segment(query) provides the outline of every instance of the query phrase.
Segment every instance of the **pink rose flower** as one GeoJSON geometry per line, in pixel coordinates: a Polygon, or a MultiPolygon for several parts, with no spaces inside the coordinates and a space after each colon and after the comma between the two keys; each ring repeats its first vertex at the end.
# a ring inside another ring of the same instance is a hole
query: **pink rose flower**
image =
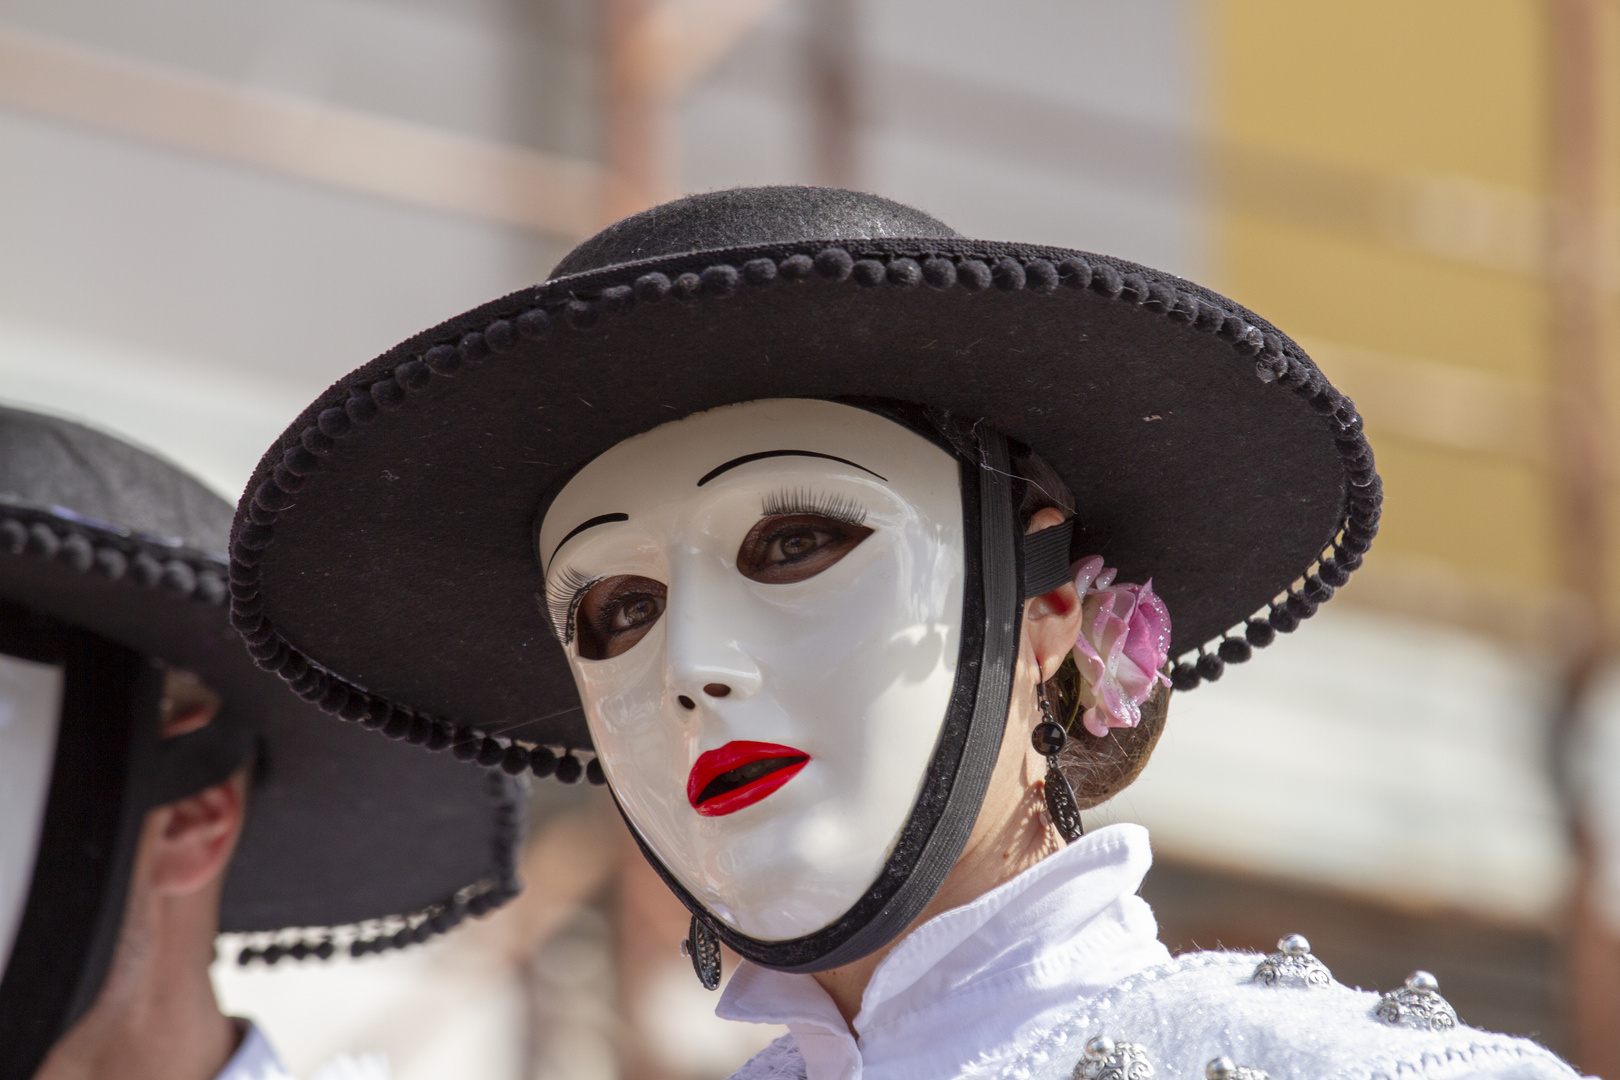
{"type": "Polygon", "coordinates": [[[1141,721],[1141,706],[1159,682],[1169,686],[1169,678],[1162,672],[1168,653],[1171,625],[1167,608],[1148,584],[1113,584],[1117,570],[1104,567],[1102,556],[1093,556],[1074,564],[1076,587],[1082,599],[1081,632],[1073,651],[1082,680],[1080,692],[1083,726],[1094,735],[1102,738],[1109,728],[1134,727],[1141,721]]]}

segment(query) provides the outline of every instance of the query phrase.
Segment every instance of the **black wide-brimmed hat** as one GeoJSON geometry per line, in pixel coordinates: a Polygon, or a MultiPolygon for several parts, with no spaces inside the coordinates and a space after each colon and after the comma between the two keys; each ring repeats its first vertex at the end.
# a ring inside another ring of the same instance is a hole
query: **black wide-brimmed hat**
{"type": "MultiPolygon", "coordinates": [[[[225,883],[220,929],[257,935],[245,953],[274,961],[281,956],[327,955],[346,945],[355,955],[415,942],[502,903],[517,891],[515,859],[523,828],[522,794],[510,779],[421,754],[361,728],[334,724],[253,663],[228,621],[226,544],[233,508],[176,467],[151,454],[81,425],[30,412],[0,407],[0,604],[92,633],[136,653],[197,674],[225,703],[202,731],[165,740],[191,752],[154,760],[169,773],[149,779],[132,815],[225,778],[252,757],[254,768],[244,828],[225,883]]],[[[80,789],[66,794],[84,801],[99,793],[80,789]]]]}
{"type": "Polygon", "coordinates": [[[1035,245],[967,240],[923,213],[874,196],[816,188],[760,188],[693,196],[626,219],[579,246],[543,284],[500,298],[413,337],[338,381],[289,427],[260,462],[238,511],[231,551],[232,616],[257,659],[327,710],[512,770],[576,772],[590,740],[567,664],[547,621],[533,539],[540,508],[578,468],[624,439],[701,410],[754,399],[796,397],[902,401],[985,423],[1039,453],[1074,489],[1078,513],[1072,555],[1101,554],[1125,581],[1151,580],[1173,616],[1173,684],[1187,690],[1300,624],[1347,579],[1376,532],[1381,490],[1359,415],[1295,342],[1239,304],[1188,281],[1107,256],[1035,245]]]}

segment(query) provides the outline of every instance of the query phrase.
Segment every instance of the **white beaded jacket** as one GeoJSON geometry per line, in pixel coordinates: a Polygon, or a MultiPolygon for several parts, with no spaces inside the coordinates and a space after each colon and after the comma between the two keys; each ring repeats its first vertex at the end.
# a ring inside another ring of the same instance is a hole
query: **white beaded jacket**
{"type": "Polygon", "coordinates": [[[716,1012],[728,1020],[786,1025],[791,1031],[734,1073],[733,1080],[1080,1080],[1091,1076],[1165,1080],[1199,1080],[1212,1059],[1230,1057],[1238,1080],[1574,1080],[1577,1074],[1555,1055],[1531,1041],[1458,1026],[1440,1032],[1391,1024],[1376,1017],[1381,995],[1350,989],[1328,979],[1324,986],[1266,985],[1253,980],[1260,954],[1203,951],[1173,958],[1157,939],[1157,926],[1148,904],[1135,894],[1152,860],[1145,829],[1117,824],[1091,833],[972,903],[932,918],[905,937],[877,967],[851,1025],[812,977],[772,971],[744,962],[730,981],[716,1012]],[[1086,1043],[1102,1035],[1120,1047],[1111,1061],[1086,1054],[1086,1043]]]}

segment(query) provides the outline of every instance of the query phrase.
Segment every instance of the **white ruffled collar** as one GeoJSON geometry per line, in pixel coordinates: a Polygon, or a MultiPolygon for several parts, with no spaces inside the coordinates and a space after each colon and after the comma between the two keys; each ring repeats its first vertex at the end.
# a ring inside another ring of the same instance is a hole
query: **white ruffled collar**
{"type": "Polygon", "coordinates": [[[215,1080],[293,1080],[260,1029],[249,1021],[237,1020],[238,1024],[245,1025],[243,1037],[236,1050],[215,1080]]]}
{"type": "Polygon", "coordinates": [[[788,1025],[804,1057],[809,1080],[909,1080],[914,1077],[948,1076],[1011,1054],[1054,1019],[1128,975],[1169,959],[1149,906],[1135,894],[1152,861],[1147,832],[1139,826],[1122,823],[1092,832],[969,904],[938,915],[908,934],[876,968],[850,1032],[832,1001],[811,976],[781,973],[744,962],[733,976],[715,1011],[725,1020],[788,1025]]]}

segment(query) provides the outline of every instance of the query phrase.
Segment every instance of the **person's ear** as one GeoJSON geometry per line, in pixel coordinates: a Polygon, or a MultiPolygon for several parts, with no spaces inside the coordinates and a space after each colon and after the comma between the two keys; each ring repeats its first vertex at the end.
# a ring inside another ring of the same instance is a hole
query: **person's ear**
{"type": "MultiPolygon", "coordinates": [[[[1082,616],[1081,599],[1074,584],[1069,582],[1059,588],[1025,602],[1023,622],[1023,638],[1030,646],[1040,669],[1040,679],[1044,682],[1055,675],[1079,636],[1082,616]]],[[[1043,508],[1032,515],[1025,534],[1031,534],[1062,523],[1066,518],[1062,512],[1054,508],[1043,508]]]]}
{"type": "Polygon", "coordinates": [[[148,812],[145,842],[150,845],[150,884],[158,895],[183,896],[198,892],[220,875],[228,864],[241,831],[245,810],[245,773],[240,772],[223,782],[148,812]]]}
{"type": "Polygon", "coordinates": [[[177,736],[197,730],[210,723],[223,704],[221,696],[210,688],[193,672],[168,666],[164,673],[164,683],[160,709],[160,735],[165,738],[177,736]]]}

